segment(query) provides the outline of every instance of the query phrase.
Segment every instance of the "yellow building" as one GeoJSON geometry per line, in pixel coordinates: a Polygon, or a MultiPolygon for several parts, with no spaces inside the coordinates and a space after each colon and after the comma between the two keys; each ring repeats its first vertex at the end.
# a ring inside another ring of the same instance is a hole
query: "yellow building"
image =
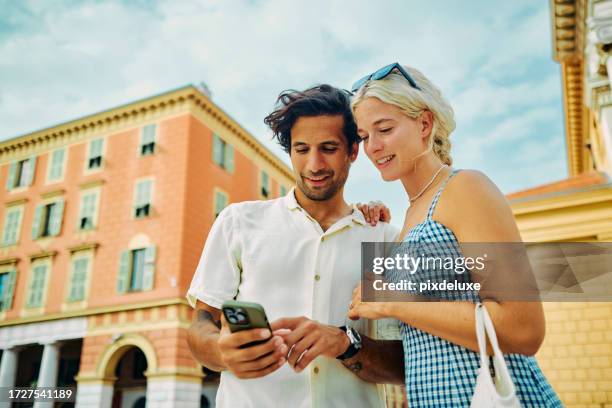
{"type": "MultiPolygon", "coordinates": [[[[519,228],[524,242],[611,242],[612,236],[612,0],[551,0],[551,14],[553,38],[553,59],[561,65],[568,170],[570,176],[560,181],[534,187],[508,195],[519,228]]],[[[575,302],[555,303],[544,303],[547,324],[545,341],[537,356],[540,366],[565,405],[569,407],[612,408],[612,302],[575,302]]],[[[387,386],[387,406],[406,407],[402,387],[387,386]]]]}
{"type": "MultiPolygon", "coordinates": [[[[576,0],[551,0],[551,11],[553,42],[553,58],[561,65],[567,154],[569,178],[508,195],[524,242],[612,242],[612,102],[611,82],[612,71],[612,1],[576,0]]],[[[544,303],[547,322],[547,334],[542,348],[537,356],[542,369],[567,407],[612,407],[612,302],[577,303],[544,303]]]]}

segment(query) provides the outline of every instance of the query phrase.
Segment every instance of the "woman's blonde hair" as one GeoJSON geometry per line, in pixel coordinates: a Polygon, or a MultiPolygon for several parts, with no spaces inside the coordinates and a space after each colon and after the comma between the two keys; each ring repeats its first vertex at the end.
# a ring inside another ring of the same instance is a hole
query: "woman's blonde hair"
{"type": "Polygon", "coordinates": [[[429,146],[443,163],[451,166],[452,160],[450,154],[451,144],[449,138],[451,133],[455,128],[454,112],[452,108],[435,85],[419,71],[411,67],[403,66],[416,83],[420,90],[412,87],[402,74],[396,70],[383,79],[369,81],[357,91],[351,102],[351,108],[354,114],[356,109],[360,102],[369,97],[375,97],[385,103],[395,105],[405,114],[409,117],[416,119],[426,110],[432,112],[434,120],[429,140],[429,146]]]}

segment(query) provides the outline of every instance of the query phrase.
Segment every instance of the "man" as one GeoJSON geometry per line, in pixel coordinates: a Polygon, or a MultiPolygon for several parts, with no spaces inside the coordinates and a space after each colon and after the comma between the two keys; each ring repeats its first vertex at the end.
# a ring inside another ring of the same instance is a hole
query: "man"
{"type": "MultiPolygon", "coordinates": [[[[189,344],[195,358],[206,367],[223,372],[216,400],[219,407],[328,407],[371,407],[383,404],[374,382],[403,384],[403,358],[401,342],[374,340],[349,329],[346,316],[353,289],[360,281],[361,242],[394,240],[398,232],[386,223],[369,226],[362,213],[348,205],[342,196],[350,166],[358,156],[358,139],[347,93],[327,85],[320,85],[302,92],[286,91],[279,96],[277,110],[265,119],[280,144],[290,156],[297,187],[280,199],[232,204],[222,211],[211,230],[187,296],[197,311],[189,333],[189,344]],[[219,310],[223,301],[234,299],[260,303],[264,307],[274,333],[259,328],[231,334],[219,310]],[[264,343],[245,347],[241,346],[266,338],[264,343]]],[[[363,323],[360,332],[366,333],[363,323]]]]}

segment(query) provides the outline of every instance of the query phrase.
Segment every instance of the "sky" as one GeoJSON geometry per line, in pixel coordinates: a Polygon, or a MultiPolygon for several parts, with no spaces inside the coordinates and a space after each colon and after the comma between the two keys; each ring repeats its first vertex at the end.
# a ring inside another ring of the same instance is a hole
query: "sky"
{"type": "MultiPolygon", "coordinates": [[[[282,89],[302,89],[322,82],[348,89],[355,80],[380,67],[396,61],[419,69],[440,88],[454,109],[457,126],[451,137],[454,167],[483,170],[505,194],[567,177],[561,90],[560,66],[552,60],[552,41],[549,1],[521,0],[502,2],[486,0],[457,1],[451,0],[410,1],[332,0],[286,1],[226,0],[222,1],[124,0],[87,1],[65,0],[0,0],[0,141],[189,84],[205,82],[212,92],[212,100],[288,164],[288,157],[273,141],[263,122],[282,89]]],[[[351,170],[345,193],[348,202],[382,201],[391,208],[395,223],[401,224],[408,200],[400,182],[385,183],[362,151],[351,170]]]]}

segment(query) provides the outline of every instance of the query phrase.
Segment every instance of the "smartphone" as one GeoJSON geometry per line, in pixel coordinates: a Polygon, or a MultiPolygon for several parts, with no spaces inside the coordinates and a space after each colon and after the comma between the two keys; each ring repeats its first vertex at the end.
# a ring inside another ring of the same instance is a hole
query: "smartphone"
{"type": "MultiPolygon", "coordinates": [[[[268,329],[272,331],[263,307],[259,303],[230,300],[232,301],[225,301],[222,305],[222,310],[231,332],[234,333],[242,330],[251,329],[268,329]]],[[[262,343],[268,340],[262,340],[245,345],[244,347],[262,343]]]]}

